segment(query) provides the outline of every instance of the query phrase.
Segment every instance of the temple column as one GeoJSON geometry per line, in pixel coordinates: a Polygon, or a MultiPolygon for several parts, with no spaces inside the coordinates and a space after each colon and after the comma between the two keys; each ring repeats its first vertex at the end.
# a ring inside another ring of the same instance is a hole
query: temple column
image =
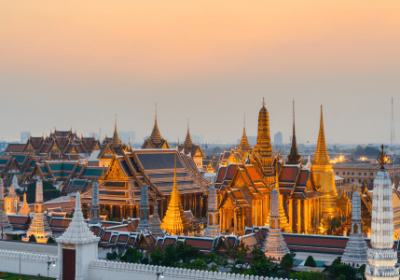
{"type": "Polygon", "coordinates": [[[297,233],[301,233],[301,200],[296,200],[297,206],[297,233]]]}
{"type": "Polygon", "coordinates": [[[129,215],[132,219],[133,217],[133,206],[130,205],[129,208],[129,213],[130,213],[129,215]]]}
{"type": "Polygon", "coordinates": [[[136,208],[136,218],[139,218],[139,206],[134,207],[136,208]]]}
{"type": "Polygon", "coordinates": [[[289,210],[288,208],[289,216],[289,225],[291,228],[293,233],[294,226],[293,211],[293,200],[291,199],[289,199],[289,206],[288,204],[289,210]]]}
{"type": "Polygon", "coordinates": [[[237,234],[238,234],[238,224],[237,215],[237,211],[238,210],[234,209],[234,233],[237,234]]]}
{"type": "Polygon", "coordinates": [[[309,206],[309,200],[305,200],[305,226],[304,231],[307,235],[309,232],[309,216],[310,214],[309,209],[310,211],[309,206]]]}
{"type": "Polygon", "coordinates": [[[108,206],[110,207],[110,219],[112,217],[113,218],[114,217],[113,212],[113,205],[108,206]]]}

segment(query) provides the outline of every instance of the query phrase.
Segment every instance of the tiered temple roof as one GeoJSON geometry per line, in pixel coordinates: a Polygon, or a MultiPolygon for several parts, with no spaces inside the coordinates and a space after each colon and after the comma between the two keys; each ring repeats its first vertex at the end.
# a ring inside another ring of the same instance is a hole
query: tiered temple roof
{"type": "Polygon", "coordinates": [[[151,134],[149,138],[145,140],[142,146],[142,149],[169,149],[170,147],[166,139],[162,138],[161,134],[158,127],[157,116],[157,112],[156,110],[155,122],[152,133],[151,134]]]}
{"type": "MultiPolygon", "coordinates": [[[[174,182],[174,158],[176,155],[177,161],[176,165],[177,171],[177,187],[181,195],[190,194],[202,194],[206,192],[206,187],[209,183],[201,176],[192,158],[184,155],[178,152],[174,149],[146,149],[134,150],[129,147],[127,151],[123,150],[121,155],[114,154],[109,167],[107,171],[99,181],[100,198],[100,205],[136,206],[140,205],[141,186],[146,183],[149,187],[149,205],[153,207],[156,194],[158,200],[163,201],[165,197],[171,196],[174,182]]],[[[91,191],[87,191],[82,197],[83,203],[90,203],[91,195],[91,191]]]]}

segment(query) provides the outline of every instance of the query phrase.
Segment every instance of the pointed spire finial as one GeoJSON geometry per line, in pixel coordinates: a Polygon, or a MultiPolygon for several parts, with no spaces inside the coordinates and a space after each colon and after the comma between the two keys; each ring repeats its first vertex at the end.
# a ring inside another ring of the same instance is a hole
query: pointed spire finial
{"type": "Polygon", "coordinates": [[[189,134],[189,117],[187,120],[187,131],[189,134]]]}
{"type": "Polygon", "coordinates": [[[263,107],[265,107],[265,101],[263,96],[263,107]]]}
{"type": "Polygon", "coordinates": [[[378,157],[377,159],[380,165],[381,165],[381,169],[385,169],[384,165],[386,164],[387,160],[387,156],[385,152],[384,151],[384,146],[382,143],[381,148],[381,152],[380,152],[378,157]]]}
{"type": "Polygon", "coordinates": [[[115,114],[115,131],[117,131],[117,114],[115,114]]]}
{"type": "Polygon", "coordinates": [[[318,165],[328,165],[330,162],[329,156],[327,150],[326,144],[324,131],[323,114],[323,107],[321,104],[321,106],[320,127],[316,151],[313,160],[313,164],[318,165]]]}

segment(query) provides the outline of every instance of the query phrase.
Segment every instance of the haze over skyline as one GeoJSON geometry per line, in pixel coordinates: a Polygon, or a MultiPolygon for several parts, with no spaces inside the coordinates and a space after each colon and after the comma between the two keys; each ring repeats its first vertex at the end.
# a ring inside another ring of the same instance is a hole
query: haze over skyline
{"type": "Polygon", "coordinates": [[[118,113],[118,129],[122,131],[135,130],[137,143],[151,133],[154,123],[155,102],[158,104],[158,123],[163,138],[185,140],[187,118],[189,118],[191,134],[203,135],[206,142],[224,141],[233,143],[242,136],[243,116],[245,112],[247,135],[255,136],[257,132],[257,116],[264,96],[270,117],[271,137],[278,131],[283,132],[284,142],[288,142],[292,129],[292,98],[296,103],[296,138],[315,143],[318,137],[320,104],[324,105],[324,117],[326,138],[338,143],[390,143],[390,98],[394,96],[394,111],[397,140],[400,137],[400,1],[385,1],[384,5],[378,1],[288,1],[278,2],[257,0],[247,3],[240,1],[117,1],[83,1],[55,2],[46,0],[39,3],[6,1],[0,10],[0,108],[3,119],[2,138],[11,140],[24,131],[31,131],[34,136],[48,134],[51,129],[68,130],[72,128],[85,135],[102,130],[102,136],[111,136],[114,128],[114,116],[118,113]]]}

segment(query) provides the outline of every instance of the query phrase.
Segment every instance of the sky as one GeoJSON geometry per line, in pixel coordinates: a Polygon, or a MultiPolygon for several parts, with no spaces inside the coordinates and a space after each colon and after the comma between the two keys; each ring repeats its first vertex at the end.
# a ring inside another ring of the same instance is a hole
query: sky
{"type": "Polygon", "coordinates": [[[398,136],[396,142],[400,142],[400,1],[292,0],[275,1],[263,0],[241,1],[182,0],[56,1],[2,1],[0,12],[0,112],[2,119],[1,137],[5,140],[18,140],[22,131],[29,131],[34,135],[48,134],[51,129],[67,130],[71,128],[84,135],[101,130],[102,137],[113,133],[115,115],[118,114],[118,129],[122,131],[135,130],[137,143],[152,132],[156,102],[158,109],[158,122],[162,136],[169,140],[184,139],[189,118],[191,134],[204,136],[206,142],[234,142],[242,136],[243,120],[245,113],[247,135],[255,136],[257,132],[257,118],[264,97],[270,117],[271,136],[279,130],[283,133],[284,142],[288,142],[292,127],[292,99],[296,104],[296,131],[298,140],[315,143],[318,137],[320,105],[324,106],[325,133],[329,143],[386,143],[390,142],[391,97],[394,97],[395,128],[398,136]]]}

